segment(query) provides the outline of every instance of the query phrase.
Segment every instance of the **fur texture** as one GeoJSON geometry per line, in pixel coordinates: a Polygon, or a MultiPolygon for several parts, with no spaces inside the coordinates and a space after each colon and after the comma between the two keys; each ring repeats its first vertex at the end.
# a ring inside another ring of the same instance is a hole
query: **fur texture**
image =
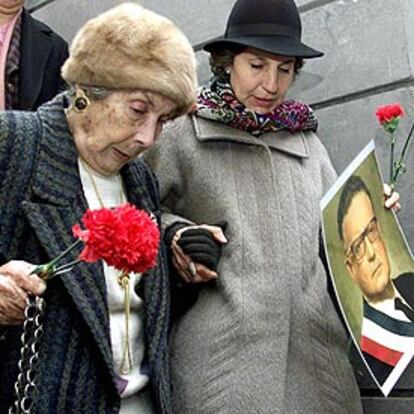
{"type": "Polygon", "coordinates": [[[178,28],[168,19],[133,3],[124,3],[105,12],[86,23],[75,36],[70,49],[70,56],[62,68],[63,78],[70,83],[91,86],[99,86],[111,89],[140,89],[159,93],[172,99],[177,103],[179,115],[186,112],[195,104],[195,90],[197,85],[194,53],[188,40],[178,28]]]}

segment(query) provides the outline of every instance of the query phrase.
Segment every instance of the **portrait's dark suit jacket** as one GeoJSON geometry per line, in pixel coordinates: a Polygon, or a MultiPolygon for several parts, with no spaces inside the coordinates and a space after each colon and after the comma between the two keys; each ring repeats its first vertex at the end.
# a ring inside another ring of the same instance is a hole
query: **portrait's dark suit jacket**
{"type": "Polygon", "coordinates": [[[398,291],[408,304],[414,309],[414,273],[404,273],[398,277],[393,280],[393,282],[396,287],[398,291]]]}
{"type": "Polygon", "coordinates": [[[22,18],[19,75],[19,103],[18,107],[12,109],[31,110],[36,110],[38,106],[50,100],[57,94],[65,89],[65,83],[61,77],[60,72],[61,67],[68,56],[68,46],[66,42],[46,25],[32,17],[27,10],[23,9],[22,18]]]}
{"type": "MultiPolygon", "coordinates": [[[[12,259],[20,259],[36,264],[47,262],[73,243],[72,226],[80,220],[87,207],[78,171],[78,156],[64,113],[66,95],[62,94],[40,107],[37,112],[7,111],[0,113],[0,242],[0,265],[12,259]]],[[[112,359],[106,286],[101,262],[92,264],[80,263],[73,270],[50,281],[45,292],[46,309],[34,400],[33,414],[71,413],[98,414],[117,413],[120,405],[112,359]]],[[[161,246],[156,267],[144,275],[138,288],[144,303],[144,334],[147,360],[149,366],[150,388],[157,414],[171,414],[170,389],[167,336],[169,327],[170,294],[165,249],[161,246]]],[[[128,200],[138,207],[154,213],[160,224],[160,210],[157,184],[154,177],[142,160],[126,164],[121,171],[128,200]]],[[[0,413],[7,413],[13,398],[13,388],[18,372],[21,326],[6,328],[4,338],[0,343],[0,413]]],[[[78,250],[67,257],[67,262],[77,258],[78,250]]]]}

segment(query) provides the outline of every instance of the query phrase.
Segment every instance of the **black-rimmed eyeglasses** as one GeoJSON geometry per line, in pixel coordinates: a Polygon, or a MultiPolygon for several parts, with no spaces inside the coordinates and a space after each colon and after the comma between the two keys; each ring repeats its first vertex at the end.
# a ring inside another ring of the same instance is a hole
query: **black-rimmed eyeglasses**
{"type": "Polygon", "coordinates": [[[346,257],[350,257],[359,262],[364,256],[366,251],[366,236],[371,243],[376,241],[378,237],[379,233],[379,228],[377,218],[373,217],[359,237],[357,238],[345,252],[346,257]]]}

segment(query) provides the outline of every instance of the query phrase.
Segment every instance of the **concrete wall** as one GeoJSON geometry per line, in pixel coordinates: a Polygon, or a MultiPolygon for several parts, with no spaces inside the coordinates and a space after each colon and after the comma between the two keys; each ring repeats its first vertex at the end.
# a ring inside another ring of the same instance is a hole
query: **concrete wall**
{"type": "MultiPolygon", "coordinates": [[[[320,135],[328,149],[336,168],[340,173],[370,139],[375,139],[385,178],[388,173],[388,142],[373,114],[378,105],[397,101],[404,105],[409,116],[401,122],[402,132],[408,132],[410,121],[414,120],[413,106],[414,100],[414,0],[296,0],[301,12],[304,29],[304,40],[313,46],[326,52],[325,58],[308,62],[293,88],[292,95],[313,105],[320,119],[320,135]]],[[[233,0],[140,0],[141,4],[170,17],[182,28],[195,46],[205,40],[222,34],[233,0]]],[[[34,15],[47,23],[69,41],[77,29],[90,17],[120,2],[116,0],[27,0],[27,6],[34,9],[34,15]]],[[[363,394],[366,413],[403,413],[414,412],[414,402],[409,397],[414,395],[414,367],[405,374],[390,398],[386,400],[379,396],[363,367],[359,364],[357,371],[363,394]]],[[[399,217],[410,245],[414,248],[414,221],[412,211],[414,207],[414,192],[409,189],[414,177],[414,145],[407,158],[408,173],[402,177],[399,189],[404,207],[399,217]]],[[[199,71],[200,82],[206,81],[208,74],[205,53],[199,52],[198,56],[200,64],[199,71]]]]}

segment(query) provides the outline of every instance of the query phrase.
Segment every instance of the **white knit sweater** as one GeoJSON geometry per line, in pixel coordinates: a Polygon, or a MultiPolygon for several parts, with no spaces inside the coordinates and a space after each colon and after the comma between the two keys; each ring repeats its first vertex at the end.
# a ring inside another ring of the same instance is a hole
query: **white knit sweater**
{"type": "MultiPolygon", "coordinates": [[[[133,367],[128,374],[121,374],[120,370],[125,341],[125,323],[124,292],[117,280],[119,271],[103,262],[104,271],[107,289],[107,296],[110,320],[110,332],[115,373],[118,377],[119,390],[121,397],[121,414],[126,414],[130,412],[142,412],[140,399],[135,396],[148,382],[148,378],[142,365],[145,351],[142,326],[143,320],[143,301],[135,292],[133,288],[141,278],[141,274],[130,274],[130,310],[129,332],[133,367]]],[[[93,184],[93,180],[105,207],[115,207],[126,201],[126,197],[124,193],[120,174],[109,176],[104,176],[87,167],[79,160],[79,170],[84,193],[90,209],[98,209],[102,207],[93,184]]]]}

